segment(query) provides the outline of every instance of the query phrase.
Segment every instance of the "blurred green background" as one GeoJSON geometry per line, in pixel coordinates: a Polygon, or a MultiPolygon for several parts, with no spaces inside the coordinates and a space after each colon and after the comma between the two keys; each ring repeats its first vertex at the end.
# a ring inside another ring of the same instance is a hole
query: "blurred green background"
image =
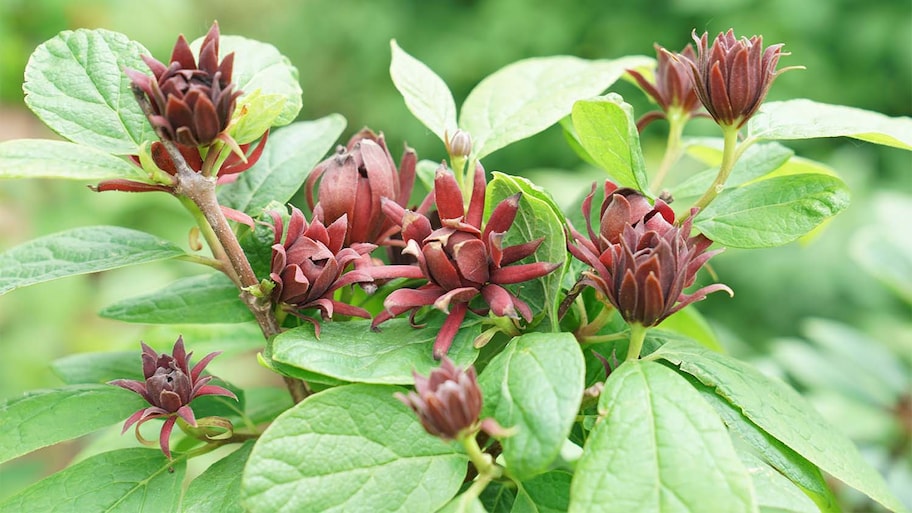
{"type": "MultiPolygon", "coordinates": [[[[772,100],[802,97],[878,111],[895,117],[912,115],[912,3],[908,0],[648,0],[640,2],[524,0],[371,0],[261,0],[257,2],[164,0],[0,0],[0,140],[25,137],[52,137],[23,105],[21,83],[28,56],[35,47],[64,29],[103,28],[121,32],[145,45],[161,61],[167,57],[179,32],[194,40],[217,18],[223,34],[237,34],[273,44],[298,67],[305,97],[300,119],[314,119],[337,111],[349,120],[343,140],[365,125],[384,132],[395,155],[406,140],[424,159],[439,160],[445,155],[441,143],[409,114],[388,76],[390,38],[441,75],[460,103],[481,78],[512,61],[533,56],[569,54],[587,58],[612,58],[634,54],[652,55],[654,41],[676,51],[689,41],[692,28],[713,35],[732,26],[739,35],[762,34],[767,43],[784,42],[792,55],[782,59],[782,66],[804,64],[808,70],[789,72],[777,79],[768,98],[772,100]]],[[[912,190],[912,154],[846,139],[788,143],[799,155],[823,161],[837,171],[853,190],[853,205],[811,243],[757,251],[730,250],[712,261],[716,273],[737,292],[734,300],[716,294],[699,306],[730,350],[790,379],[809,393],[828,385],[802,380],[802,367],[780,357],[782,340],[805,340],[809,317],[835,319],[861,333],[908,373],[912,365],[912,290],[904,289],[912,272],[912,228],[908,228],[912,190]],[[897,249],[882,273],[879,246],[897,249]]],[[[27,389],[59,385],[46,364],[72,352],[135,348],[139,338],[163,345],[175,339],[176,330],[146,334],[143,328],[97,318],[96,311],[114,301],[154,290],[175,278],[198,271],[189,264],[149,265],[46,283],[0,296],[0,398],[14,396],[27,389]]],[[[35,237],[78,226],[107,223],[145,230],[176,241],[186,241],[191,222],[175,201],[163,195],[94,194],[82,184],[70,182],[0,181],[0,251],[35,237]]],[[[486,169],[527,175],[548,188],[566,206],[595,177],[565,145],[560,129],[554,128],[486,158],[486,169]]],[[[910,395],[908,378],[879,408],[884,418],[859,441],[894,464],[910,458],[911,413],[900,408],[910,395]]],[[[648,162],[657,164],[664,142],[664,127],[656,122],[642,135],[648,162]]],[[[640,92],[625,82],[614,87],[642,114],[651,107],[640,92]]],[[[891,479],[911,504],[912,475],[907,466],[891,479]]],[[[828,414],[836,424],[859,421],[847,406],[828,414]]],[[[41,473],[64,463],[63,456],[52,453],[34,468],[41,473]]],[[[0,472],[0,497],[13,488],[16,472],[0,472]]],[[[233,363],[246,373],[258,374],[249,358],[233,363]]],[[[694,133],[714,134],[712,123],[697,121],[694,133]]]]}

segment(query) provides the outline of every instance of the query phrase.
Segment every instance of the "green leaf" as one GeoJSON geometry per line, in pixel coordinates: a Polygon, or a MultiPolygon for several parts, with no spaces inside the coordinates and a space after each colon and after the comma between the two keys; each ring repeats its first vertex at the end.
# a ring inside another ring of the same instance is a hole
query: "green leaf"
{"type": "Polygon", "coordinates": [[[749,452],[740,452],[739,456],[746,467],[754,484],[760,513],[820,513],[820,508],[797,487],[791,482],[756,456],[749,452]]]}
{"type": "Polygon", "coordinates": [[[255,446],[245,469],[242,481],[242,503],[251,513],[313,511],[332,512],[355,511],[434,511],[446,503],[456,494],[466,473],[466,457],[455,451],[456,447],[426,433],[413,412],[392,395],[405,390],[395,387],[359,384],[334,388],[312,395],[279,417],[263,434],[255,446]]]}
{"type": "Polygon", "coordinates": [[[748,122],[748,132],[751,138],[782,140],[830,137],[850,137],[874,143],[908,150],[912,150],[912,117],[889,117],[880,113],[845,106],[820,103],[805,99],[785,101],[764,103],[757,114],[748,122]]]}
{"type": "Polygon", "coordinates": [[[691,305],[671,315],[663,321],[660,329],[674,332],[683,335],[700,343],[711,350],[724,353],[725,349],[719,341],[714,332],[712,327],[702,314],[692,305],[691,305]]]}
{"type": "MultiPolygon", "coordinates": [[[[567,257],[564,232],[564,217],[559,208],[548,193],[544,191],[525,178],[494,172],[486,190],[485,218],[489,217],[494,208],[504,199],[518,192],[523,192],[519,210],[512,226],[505,236],[503,243],[504,247],[523,243],[540,238],[545,239],[533,255],[523,260],[523,263],[540,262],[563,264],[567,257]]],[[[516,286],[520,298],[528,303],[534,314],[545,312],[551,319],[553,324],[557,324],[557,310],[564,267],[560,267],[548,275],[516,286]]]]}
{"type": "Polygon", "coordinates": [[[455,497],[443,507],[436,511],[436,513],[487,513],[487,511],[482,503],[478,498],[466,493],[464,493],[455,497]]]}
{"type": "Polygon", "coordinates": [[[572,482],[570,512],[687,512],[722,511],[726,512],[757,511],[749,475],[734,450],[728,433],[716,413],[682,377],[661,364],[643,359],[623,362],[609,377],[599,403],[599,410],[607,412],[589,436],[572,482]]]}
{"type": "Polygon", "coordinates": [[[516,434],[502,441],[504,458],[511,475],[521,480],[532,477],[545,471],[558,454],[576,418],[584,388],[585,364],[578,342],[570,333],[529,333],[512,339],[503,351],[492,359],[479,378],[484,400],[482,418],[492,417],[503,427],[517,429],[516,434]]]}
{"type": "Polygon", "coordinates": [[[254,166],[242,173],[234,183],[223,185],[218,192],[220,204],[256,216],[273,200],[282,204],[287,203],[305,181],[310,170],[323,158],[347,125],[345,119],[336,113],[317,120],[298,122],[276,131],[270,135],[259,161],[254,166]]]}
{"type": "Polygon", "coordinates": [[[395,86],[403,97],[410,112],[442,141],[446,143],[447,134],[452,135],[457,128],[455,100],[445,82],[426,65],[400,48],[394,38],[390,43],[392,54],[390,69],[390,75],[395,86]]]}
{"type": "Polygon", "coordinates": [[[55,374],[67,385],[84,384],[101,384],[116,379],[130,379],[142,381],[145,379],[142,373],[140,352],[136,351],[123,351],[121,352],[98,352],[73,354],[65,356],[52,362],[51,367],[55,374]]]}
{"type": "Polygon", "coordinates": [[[744,415],[762,429],[829,474],[873,499],[888,508],[899,511],[904,509],[887,487],[883,479],[863,458],[853,443],[836,428],[830,425],[795,391],[783,383],[765,376],[751,366],[730,357],[709,351],[690,342],[674,340],[667,343],[650,356],[667,360],[709,387],[715,387],[717,393],[742,411],[744,415]]]}
{"type": "Polygon", "coordinates": [[[636,66],[648,58],[633,56],[612,60],[587,60],[566,56],[554,56],[525,59],[508,65],[482,80],[471,92],[462,106],[459,123],[461,128],[470,133],[473,139],[473,157],[480,159],[505,146],[533,135],[551,126],[569,113],[575,101],[599,94],[612,85],[628,68],[636,66]]]}
{"type": "Polygon", "coordinates": [[[128,77],[123,73],[124,67],[142,71],[149,70],[139,55],[149,53],[141,44],[132,41],[122,34],[101,29],[92,30],[80,29],[76,31],[64,31],[41,45],[33,53],[26,67],[24,87],[26,105],[48,126],[65,138],[113,154],[137,154],[139,145],[144,141],[156,140],[156,136],[134,98],[128,77]]]}
{"type": "MultiPolygon", "coordinates": [[[[393,319],[381,325],[381,334],[371,331],[369,320],[323,323],[319,339],[315,337],[313,326],[307,325],[284,332],[276,337],[272,344],[271,358],[279,363],[345,381],[353,382],[391,384],[410,384],[414,382],[413,371],[426,375],[440,364],[434,360],[431,349],[435,338],[442,325],[444,316],[435,312],[424,328],[416,329],[411,327],[407,319],[393,319]]],[[[472,346],[474,338],[480,334],[479,323],[464,323],[447,354],[457,365],[467,366],[475,360],[477,352],[472,346]]]]}
{"type": "Polygon", "coordinates": [[[0,463],[49,445],[81,436],[124,420],[137,410],[148,405],[139,395],[118,387],[100,385],[77,385],[54,389],[32,391],[22,396],[0,403],[0,463]]]}
{"type": "Polygon", "coordinates": [[[181,492],[181,485],[186,469],[186,462],[180,456],[173,461],[168,461],[159,450],[133,448],[106,452],[89,458],[50,476],[0,503],[0,513],[40,512],[45,513],[80,513],[84,512],[127,513],[150,511],[165,513],[178,511],[181,492]]]}
{"type": "Polygon", "coordinates": [[[572,474],[564,471],[552,471],[535,477],[529,480],[519,483],[515,499],[511,511],[515,513],[562,513],[567,511],[570,503],[570,491],[572,474]]]}
{"type": "Polygon", "coordinates": [[[155,292],[122,300],[106,307],[99,312],[99,316],[126,322],[156,324],[233,323],[242,323],[254,320],[253,315],[239,297],[239,290],[229,278],[220,272],[182,278],[155,292]]]}
{"type": "Polygon", "coordinates": [[[182,513],[208,513],[216,511],[220,513],[245,513],[240,503],[241,478],[243,469],[254,446],[254,441],[248,441],[229,455],[216,462],[200,475],[193,480],[185,493],[182,504],[182,513]]]}
{"type": "MultiPolygon", "coordinates": [[[[278,95],[286,99],[279,116],[274,119],[272,126],[281,126],[289,124],[295,119],[302,107],[302,91],[299,84],[297,70],[286,57],[270,44],[234,35],[221,35],[219,43],[219,57],[223,58],[231,52],[235,52],[232,81],[243,94],[238,100],[238,104],[243,104],[247,96],[258,90],[264,95],[278,95]]],[[[191,47],[197,55],[204,38],[200,37],[191,43],[191,47]]]]}
{"type": "Polygon", "coordinates": [[[576,102],[572,110],[572,121],[581,145],[602,169],[606,170],[615,183],[623,187],[629,187],[642,191],[647,191],[647,180],[645,172],[645,164],[641,149],[632,107],[619,96],[613,93],[604,97],[576,102]]]}
{"type": "Polygon", "coordinates": [[[259,89],[239,99],[236,106],[235,115],[229,130],[230,134],[239,145],[247,144],[261,138],[273,125],[276,119],[282,114],[287,98],[278,94],[265,94],[259,89]]]}
{"type": "Polygon", "coordinates": [[[0,253],[0,269],[4,270],[0,278],[0,295],[18,288],[67,276],[103,271],[133,265],[178,257],[186,253],[170,242],[140,231],[111,226],[95,226],[73,229],[32,240],[0,253]]]}
{"type": "Polygon", "coordinates": [[[10,179],[25,178],[43,178],[85,180],[101,180],[113,178],[125,178],[144,179],[143,175],[138,168],[124,160],[93,148],[69,142],[39,139],[19,139],[0,143],[0,178],[10,179]]]}
{"type": "MultiPolygon", "coordinates": [[[[725,184],[725,188],[732,188],[769,174],[783,166],[795,154],[792,150],[774,142],[751,145],[736,162],[725,184]]],[[[699,196],[707,190],[716,178],[722,158],[722,139],[698,139],[690,142],[687,147],[688,154],[706,164],[714,167],[695,174],[682,183],[674,187],[672,191],[673,195],[676,199],[699,196]]]]}
{"type": "Polygon", "coordinates": [[[725,192],[698,215],[694,226],[714,241],[724,246],[742,248],[756,248],[780,246],[795,240],[809,232],[828,218],[847,208],[849,201],[848,188],[839,178],[821,174],[802,174],[785,176],[763,180],[725,192]]]}

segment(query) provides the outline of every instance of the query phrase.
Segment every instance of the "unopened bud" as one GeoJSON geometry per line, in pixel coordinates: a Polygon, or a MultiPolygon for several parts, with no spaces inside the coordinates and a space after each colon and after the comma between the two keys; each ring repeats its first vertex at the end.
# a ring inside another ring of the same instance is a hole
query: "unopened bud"
{"type": "Polygon", "coordinates": [[[472,152],[472,139],[469,133],[458,128],[449,139],[447,142],[447,150],[449,155],[453,157],[466,157],[472,152]]]}

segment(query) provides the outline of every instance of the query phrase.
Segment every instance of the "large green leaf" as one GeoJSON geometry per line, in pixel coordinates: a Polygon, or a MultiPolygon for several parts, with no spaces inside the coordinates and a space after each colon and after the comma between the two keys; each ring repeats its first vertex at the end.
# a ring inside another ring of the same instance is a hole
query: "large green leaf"
{"type": "Polygon", "coordinates": [[[615,93],[607,96],[590,100],[577,101],[572,107],[572,121],[579,141],[588,154],[599,166],[605,170],[618,185],[643,191],[647,191],[647,180],[645,172],[645,163],[639,143],[639,137],[631,106],[615,93]]]}
{"type": "MultiPolygon", "coordinates": [[[[725,184],[725,188],[731,188],[751,181],[766,175],[778,169],[790,159],[794,154],[792,150],[774,142],[751,145],[740,157],[736,162],[725,184]]],[[[718,173],[722,158],[722,139],[698,139],[689,142],[687,148],[688,154],[704,163],[713,167],[695,174],[682,183],[674,187],[672,193],[676,199],[698,196],[704,193],[712,184],[718,173]]]]}
{"type": "Polygon", "coordinates": [[[178,511],[181,492],[181,485],[186,469],[186,461],[180,457],[173,461],[167,460],[158,449],[131,448],[102,453],[82,461],[39,482],[0,503],[0,513],[40,512],[45,513],[83,513],[88,512],[121,513],[134,513],[144,511],[165,513],[178,511]]]}
{"type": "Polygon", "coordinates": [[[77,385],[53,389],[32,391],[22,396],[0,403],[0,463],[49,445],[81,436],[124,420],[137,410],[148,405],[139,395],[118,387],[98,384],[94,385],[77,385]]]}
{"type": "Polygon", "coordinates": [[[650,358],[661,358],[679,366],[681,370],[696,377],[701,383],[714,388],[718,394],[741,410],[742,414],[762,429],[829,474],[892,510],[899,511],[904,509],[887,487],[882,477],[866,462],[852,442],[838,429],[831,426],[795,391],[783,383],[765,376],[751,366],[730,357],[709,351],[691,342],[671,340],[652,354],[650,358]]]}
{"type": "Polygon", "coordinates": [[[184,256],[184,251],[170,242],[140,231],[111,226],[95,226],[73,229],[32,240],[0,253],[0,269],[4,270],[0,278],[0,295],[18,288],[67,276],[103,271],[132,265],[184,256]]]}
{"type": "Polygon", "coordinates": [[[748,122],[749,136],[763,139],[777,139],[782,140],[845,136],[883,145],[912,150],[912,117],[891,117],[875,112],[845,106],[820,103],[805,99],[764,103],[757,114],[748,122]]]}
{"type": "MultiPolygon", "coordinates": [[[[511,228],[504,237],[504,247],[523,243],[540,238],[545,239],[534,255],[527,258],[523,263],[540,262],[563,264],[567,256],[564,232],[564,218],[559,208],[548,194],[526,179],[495,172],[486,190],[485,214],[487,218],[495,207],[504,199],[518,192],[522,192],[519,210],[511,228]]],[[[519,298],[527,302],[535,315],[545,311],[552,319],[553,324],[557,323],[557,309],[564,267],[560,267],[551,273],[535,280],[517,285],[519,298]]]]}
{"type": "Polygon", "coordinates": [[[466,472],[466,457],[455,451],[456,447],[426,433],[413,412],[392,395],[405,390],[397,387],[358,384],[333,388],[309,397],[277,418],[257,442],[245,468],[242,483],[242,502],[250,513],[315,511],[328,512],[369,511],[434,511],[449,501],[458,491],[466,472]]]}
{"type": "Polygon", "coordinates": [[[508,65],[482,80],[471,92],[462,106],[459,122],[460,127],[470,133],[473,139],[473,156],[479,159],[501,148],[535,134],[554,124],[569,113],[575,101],[599,94],[612,85],[627,69],[649,61],[646,57],[633,56],[612,60],[587,60],[566,56],[555,56],[525,59],[508,65]]]}
{"type": "Polygon", "coordinates": [[[400,48],[395,40],[390,40],[392,55],[390,69],[390,74],[394,84],[404,98],[406,105],[413,115],[445,143],[447,134],[452,135],[457,128],[455,103],[452,94],[444,81],[427,66],[400,48]]]}
{"type": "Polygon", "coordinates": [[[253,447],[253,441],[248,441],[235,451],[213,464],[204,472],[193,480],[187,490],[182,502],[182,513],[208,513],[212,512],[227,513],[245,513],[240,501],[242,470],[246,463],[253,447]]]}
{"type": "Polygon", "coordinates": [[[100,384],[117,379],[123,379],[144,380],[141,364],[140,351],[122,351],[118,352],[98,352],[70,354],[52,362],[51,367],[55,374],[67,385],[84,384],[100,384]]]}
{"type": "Polygon", "coordinates": [[[141,142],[157,139],[153,131],[135,100],[127,77],[123,72],[124,67],[144,71],[148,69],[139,56],[148,51],[122,34],[101,29],[92,30],[80,29],[76,31],[64,31],[41,45],[33,53],[26,67],[24,87],[26,105],[52,129],[67,139],[115,154],[136,154],[141,142]]]}
{"type": "Polygon", "coordinates": [[[511,340],[504,350],[492,359],[478,379],[484,398],[482,417],[493,417],[502,426],[516,428],[516,434],[502,441],[506,463],[512,476],[522,480],[544,472],[557,456],[576,418],[584,388],[585,364],[578,342],[570,333],[529,333],[511,340]]]}
{"type": "Polygon", "coordinates": [[[849,195],[846,185],[836,177],[815,173],[783,176],[759,181],[724,193],[697,215],[695,225],[703,234],[723,246],[745,248],[775,247],[791,242],[808,233],[824,221],[848,207],[849,195]]]}
{"type": "Polygon", "coordinates": [[[750,452],[739,452],[739,456],[746,467],[753,481],[760,513],[818,513],[822,510],[797,487],[774,469],[750,452]]]}
{"type": "Polygon", "coordinates": [[[229,278],[220,272],[203,275],[182,278],[155,292],[122,300],[106,307],[99,312],[100,316],[127,322],[155,324],[238,323],[251,321],[255,318],[239,297],[239,290],[229,278]]]}
{"type": "MultiPolygon", "coordinates": [[[[375,333],[370,328],[370,320],[323,323],[319,339],[315,336],[313,327],[309,325],[286,331],[275,338],[272,345],[271,358],[279,363],[350,382],[393,384],[410,384],[414,382],[412,371],[426,375],[440,364],[433,357],[431,349],[435,338],[443,322],[443,315],[434,314],[425,327],[414,329],[406,319],[393,319],[381,325],[381,333],[375,333]]],[[[480,334],[480,326],[476,323],[466,323],[459,331],[447,355],[458,365],[467,366],[475,360],[477,352],[472,346],[474,338],[480,334]]]]}
{"type": "Polygon", "coordinates": [[[141,179],[145,176],[137,167],[120,158],[90,147],[68,142],[39,139],[19,139],[0,143],[0,178],[42,178],[88,180],[101,180],[113,178],[132,178],[141,179]]]}
{"type": "Polygon", "coordinates": [[[609,376],[599,402],[599,410],[606,413],[589,436],[572,482],[570,512],[658,512],[665,513],[718,511],[722,512],[757,511],[750,478],[735,451],[725,427],[715,412],[686,381],[672,370],[652,361],[634,360],[625,362],[609,376]]]}
{"type": "Polygon", "coordinates": [[[564,471],[551,471],[518,484],[515,499],[510,513],[561,513],[566,512],[569,506],[572,474],[564,471]]]}
{"type": "Polygon", "coordinates": [[[318,120],[297,122],[270,135],[259,161],[252,167],[241,174],[236,182],[220,187],[218,194],[220,204],[256,216],[273,200],[283,204],[290,200],[306,179],[308,174],[332,146],[347,125],[342,115],[332,114],[318,120]]]}

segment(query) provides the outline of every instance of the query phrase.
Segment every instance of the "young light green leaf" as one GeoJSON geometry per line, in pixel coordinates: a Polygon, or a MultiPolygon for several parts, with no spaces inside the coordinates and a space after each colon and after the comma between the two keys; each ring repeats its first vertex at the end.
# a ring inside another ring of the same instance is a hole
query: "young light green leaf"
{"type": "Polygon", "coordinates": [[[80,29],[76,31],[64,31],[41,45],[33,53],[26,67],[24,87],[26,105],[49,127],[67,139],[110,153],[119,154],[137,154],[140,143],[156,139],[156,135],[135,100],[127,77],[123,72],[124,67],[144,71],[148,68],[139,56],[149,51],[122,34],[101,29],[92,30],[80,29]]]}
{"type": "Polygon", "coordinates": [[[749,475],[735,452],[728,433],[716,413],[684,379],[663,365],[647,360],[630,360],[614,370],[607,380],[599,402],[599,410],[607,413],[590,434],[572,480],[570,512],[624,512],[689,513],[707,511],[756,512],[756,504],[749,475]]]}
{"type": "Polygon", "coordinates": [[[440,509],[435,512],[437,513],[488,513],[481,501],[478,498],[466,493],[462,493],[464,494],[458,495],[440,509]]]}
{"type": "Polygon", "coordinates": [[[275,120],[282,114],[285,104],[289,100],[285,96],[278,94],[264,94],[261,89],[257,89],[239,99],[236,106],[235,115],[229,130],[231,135],[239,145],[247,144],[257,140],[274,125],[275,120]]]}
{"type": "Polygon", "coordinates": [[[505,146],[533,135],[551,126],[569,113],[575,101],[599,94],[607,89],[629,68],[637,66],[649,58],[632,56],[611,60],[586,60],[568,56],[555,56],[525,59],[508,65],[482,80],[471,92],[462,106],[459,122],[460,128],[470,133],[473,139],[473,157],[480,159],[505,146]]]}
{"type": "MultiPolygon", "coordinates": [[[[298,71],[291,63],[288,58],[283,55],[272,45],[240,36],[222,35],[219,42],[219,57],[223,58],[231,52],[235,52],[232,81],[247,96],[258,90],[264,95],[279,95],[286,99],[280,114],[273,121],[272,126],[283,126],[293,122],[302,107],[302,92],[298,79],[298,71]]],[[[198,53],[204,37],[200,37],[191,43],[194,54],[198,53]]],[[[238,103],[243,104],[246,96],[242,96],[238,103]]]]}
{"type": "Polygon", "coordinates": [[[334,388],[312,395],[280,416],[262,435],[252,451],[242,477],[242,502],[250,513],[314,511],[331,512],[364,511],[436,511],[456,494],[466,474],[466,457],[449,444],[426,433],[413,412],[392,395],[406,390],[396,387],[358,384],[334,388]]]}
{"type": "Polygon", "coordinates": [[[182,513],[208,513],[212,512],[227,513],[245,513],[240,501],[241,479],[242,471],[254,446],[254,441],[248,441],[229,455],[216,462],[192,481],[184,496],[181,509],[182,513]]]}
{"type": "Polygon", "coordinates": [[[184,251],[172,243],[144,232],[113,226],[95,226],[73,229],[32,240],[0,253],[0,269],[4,270],[0,278],[0,295],[18,288],[63,277],[107,270],[149,262],[174,258],[184,255],[184,251]]]}
{"type": "Polygon", "coordinates": [[[912,117],[891,117],[875,112],[845,106],[820,103],[805,99],[764,103],[757,114],[748,122],[748,135],[761,139],[780,140],[832,137],[851,137],[869,142],[908,150],[912,150],[912,117]]]}
{"type": "Polygon", "coordinates": [[[393,83],[402,95],[410,112],[442,141],[446,143],[447,134],[452,135],[457,129],[455,100],[445,82],[426,65],[400,48],[394,38],[390,43],[392,53],[390,72],[393,83]]]}
{"type": "Polygon", "coordinates": [[[783,176],[759,181],[727,192],[721,195],[696,217],[695,227],[712,240],[724,246],[742,248],[757,248],[781,246],[808,233],[822,222],[848,207],[849,197],[847,186],[838,178],[821,174],[803,174],[783,176]]]}
{"type": "MultiPolygon", "coordinates": [[[[769,174],[783,166],[795,154],[792,150],[774,142],[751,145],[739,158],[725,184],[725,188],[732,188],[769,174]]],[[[674,188],[672,192],[676,199],[699,196],[707,190],[717,176],[722,156],[722,144],[721,139],[698,139],[689,143],[687,147],[688,154],[706,164],[714,167],[695,174],[674,188]]]]}
{"type": "MultiPolygon", "coordinates": [[[[435,313],[424,328],[413,329],[407,319],[393,319],[381,325],[382,332],[378,334],[372,331],[368,320],[324,323],[317,339],[312,326],[304,326],[284,332],[276,337],[272,344],[271,358],[279,363],[350,382],[393,384],[413,384],[413,371],[426,375],[440,364],[433,358],[431,347],[444,319],[444,315],[435,313]]],[[[467,366],[475,360],[477,352],[472,346],[474,338],[480,334],[479,324],[468,321],[461,327],[447,355],[458,365],[467,366]]]]}
{"type": "Polygon", "coordinates": [[[186,461],[180,455],[173,461],[167,460],[158,449],[132,448],[107,452],[91,457],[50,476],[0,503],[0,513],[40,512],[45,513],[73,513],[80,512],[131,513],[146,511],[166,513],[178,511],[182,482],[186,469],[186,461]]]}
{"type": "Polygon", "coordinates": [[[572,121],[580,143],[589,155],[618,185],[643,191],[647,191],[647,180],[645,172],[645,163],[642,153],[632,107],[616,94],[610,94],[604,97],[576,102],[572,110],[572,121]]]}
{"type": "Polygon", "coordinates": [[[122,300],[106,307],[98,313],[103,317],[128,322],[154,324],[196,324],[242,323],[254,320],[253,315],[240,299],[237,287],[228,277],[221,273],[211,273],[203,275],[182,278],[155,292],[122,300]]]}
{"type": "Polygon", "coordinates": [[[503,351],[492,359],[479,378],[484,400],[481,418],[492,417],[502,426],[517,429],[516,434],[502,441],[505,461],[511,475],[520,480],[530,478],[545,471],[557,456],[575,420],[584,389],[585,362],[577,340],[569,333],[529,333],[512,339],[503,351]]]}
{"type": "Polygon", "coordinates": [[[285,204],[303,184],[312,168],[320,161],[340,135],[346,126],[346,121],[341,115],[332,114],[314,121],[297,122],[270,135],[260,159],[253,167],[242,173],[236,182],[219,187],[218,196],[222,205],[256,216],[273,200],[285,204]]]}
{"type": "Polygon", "coordinates": [[[43,178],[85,180],[101,180],[113,178],[144,178],[139,168],[122,159],[90,147],[68,142],[39,139],[19,139],[0,143],[0,178],[10,179],[25,178],[43,178]]]}
{"type": "Polygon", "coordinates": [[[765,376],[751,366],[730,357],[709,351],[691,342],[672,339],[649,357],[664,359],[680,367],[682,371],[692,375],[705,385],[715,388],[717,393],[742,411],[744,415],[762,429],[829,474],[866,495],[891,510],[900,511],[904,508],[889,490],[881,476],[866,462],[852,442],[837,429],[830,425],[795,391],[783,383],[765,376]]]}
{"type": "Polygon", "coordinates": [[[33,391],[22,396],[0,403],[0,463],[49,445],[81,436],[124,420],[147,403],[138,395],[117,387],[99,384],[95,385],[77,385],[53,389],[33,391]]]}

